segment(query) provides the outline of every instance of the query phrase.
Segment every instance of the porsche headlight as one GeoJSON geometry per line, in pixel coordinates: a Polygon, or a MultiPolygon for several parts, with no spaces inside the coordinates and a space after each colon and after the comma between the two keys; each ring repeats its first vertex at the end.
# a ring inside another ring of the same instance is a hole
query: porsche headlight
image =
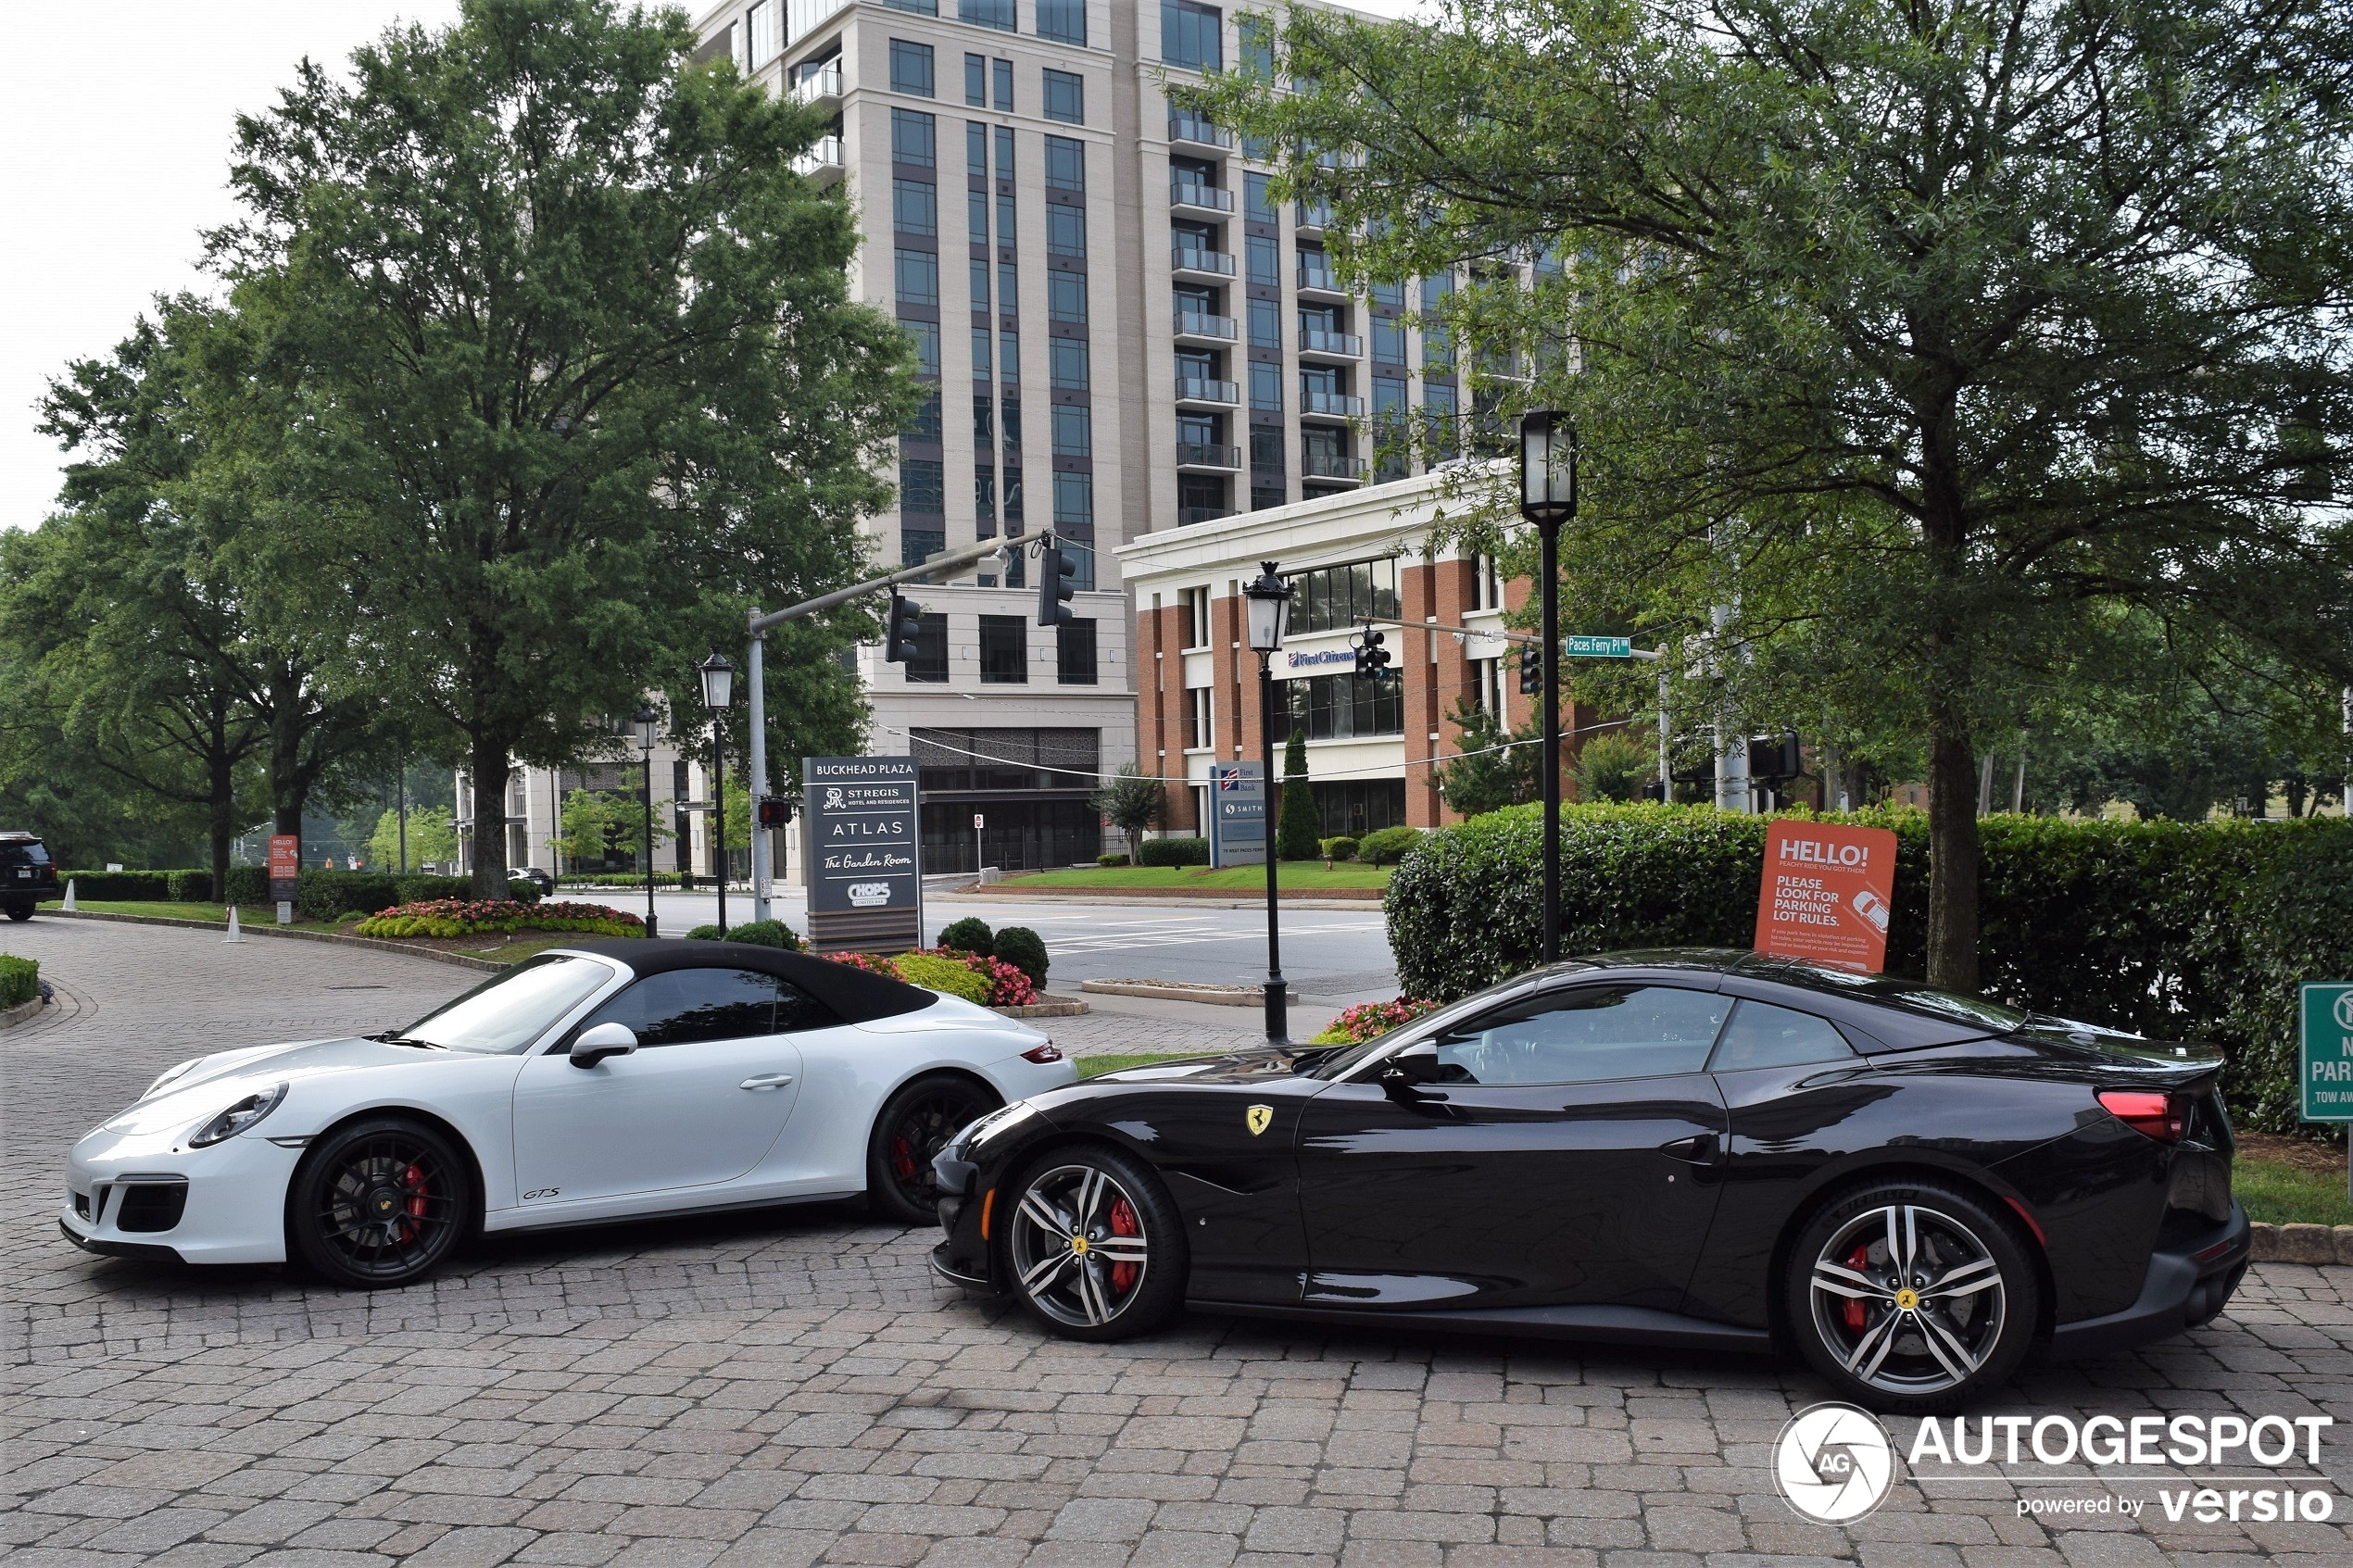
{"type": "Polygon", "coordinates": [[[139,1098],[143,1099],[152,1097],[185,1074],[203,1059],[189,1059],[168,1069],[157,1077],[139,1098]]]}
{"type": "Polygon", "coordinates": [[[282,1082],[265,1090],[247,1096],[233,1104],[189,1134],[186,1141],[190,1147],[209,1147],[239,1135],[266,1118],[284,1099],[288,1085],[282,1082]]]}

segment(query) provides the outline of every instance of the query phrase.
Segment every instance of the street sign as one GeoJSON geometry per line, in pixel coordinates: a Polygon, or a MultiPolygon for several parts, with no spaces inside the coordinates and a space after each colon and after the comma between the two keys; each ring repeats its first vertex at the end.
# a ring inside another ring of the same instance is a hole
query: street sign
{"type": "Polygon", "coordinates": [[[1265,864],[1267,855],[1265,785],[1261,765],[1255,762],[1224,763],[1210,764],[1210,844],[1212,867],[1265,864]]]}
{"type": "Polygon", "coordinates": [[[1566,637],[1562,649],[1566,657],[1631,659],[1634,656],[1629,637],[1577,634],[1566,637]]]}
{"type": "Polygon", "coordinates": [[[1893,831],[1779,818],[1768,825],[1754,946],[1760,952],[1810,960],[1836,968],[1869,974],[1882,972],[1892,909],[1897,841],[1893,831]]]}
{"type": "Polygon", "coordinates": [[[918,772],[912,756],[804,759],[804,859],[810,870],[809,919],[812,947],[822,952],[866,948],[899,952],[922,945],[918,772]]]}
{"type": "Polygon", "coordinates": [[[972,824],[975,830],[978,831],[984,829],[984,813],[975,812],[972,824]]]}
{"type": "Polygon", "coordinates": [[[2300,985],[2300,1022],[2299,1082],[2301,1085],[2301,1118],[2306,1121],[2353,1122],[2353,983],[2316,982],[2300,985]]]}

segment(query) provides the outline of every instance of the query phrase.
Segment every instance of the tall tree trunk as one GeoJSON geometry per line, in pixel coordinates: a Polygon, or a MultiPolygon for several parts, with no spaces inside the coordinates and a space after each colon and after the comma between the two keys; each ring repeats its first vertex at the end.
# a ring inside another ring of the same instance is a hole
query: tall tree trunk
{"type": "Polygon", "coordinates": [[[270,675],[270,780],[276,833],[300,834],[310,779],[303,765],[302,750],[308,721],[310,717],[300,673],[281,663],[270,675]]]}
{"type": "Polygon", "coordinates": [[[212,697],[207,735],[211,865],[214,896],[225,902],[232,847],[236,832],[234,787],[235,749],[231,741],[228,699],[218,692],[212,697]]]}
{"type": "Polygon", "coordinates": [[[506,815],[510,766],[509,738],[504,734],[477,732],[471,739],[471,778],[474,795],[472,893],[479,898],[505,898],[509,894],[506,815]]]}
{"type": "Polygon", "coordinates": [[[1930,884],[1927,978],[1931,985],[1957,991],[1975,991],[1979,981],[1979,895],[1981,855],[1976,809],[1977,768],[1966,729],[1949,713],[1938,712],[1931,720],[1930,794],[1931,881],[1930,884]]]}

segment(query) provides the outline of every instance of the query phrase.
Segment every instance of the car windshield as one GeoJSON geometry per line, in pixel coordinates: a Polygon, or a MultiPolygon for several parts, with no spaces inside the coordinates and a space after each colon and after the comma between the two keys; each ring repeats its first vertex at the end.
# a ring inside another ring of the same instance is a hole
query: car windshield
{"type": "Polygon", "coordinates": [[[1297,1054],[1303,1060],[1298,1070],[1301,1075],[1325,1081],[1338,1081],[1406,1033],[1443,1027],[1480,1006],[1492,1002],[1515,983],[1507,982],[1504,985],[1490,988],[1452,1005],[1420,1016],[1359,1044],[1297,1054]]]}
{"type": "Polygon", "coordinates": [[[566,1013],[616,976],[613,966],[589,958],[545,954],[527,960],[473,988],[406,1028],[383,1038],[482,1054],[507,1054],[524,1048],[566,1013]]]}

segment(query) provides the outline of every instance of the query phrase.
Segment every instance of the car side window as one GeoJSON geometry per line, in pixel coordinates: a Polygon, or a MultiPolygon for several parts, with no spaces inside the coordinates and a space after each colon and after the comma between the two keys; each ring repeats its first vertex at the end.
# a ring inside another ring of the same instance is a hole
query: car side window
{"type": "Polygon", "coordinates": [[[761,972],[734,969],[695,968],[665,972],[642,978],[600,1007],[582,1027],[614,1022],[631,1028],[642,1048],[765,1035],[777,1031],[778,981],[761,972]]]}
{"type": "Polygon", "coordinates": [[[824,1028],[836,1025],[839,1021],[831,1008],[787,981],[773,979],[776,992],[776,1012],[773,1028],[779,1033],[824,1028]]]}
{"type": "Polygon", "coordinates": [[[1810,1014],[1749,999],[1740,1000],[1718,1044],[1708,1068],[1716,1072],[1794,1066],[1844,1060],[1853,1057],[1853,1049],[1831,1022],[1810,1014]]]}
{"type": "Polygon", "coordinates": [[[1703,1069],[1731,1001],[1718,994],[1674,987],[1620,985],[1582,986],[1547,994],[1468,1022],[1438,1041],[1439,1082],[1496,1085],[1567,1084],[1695,1073],[1703,1069]]]}

